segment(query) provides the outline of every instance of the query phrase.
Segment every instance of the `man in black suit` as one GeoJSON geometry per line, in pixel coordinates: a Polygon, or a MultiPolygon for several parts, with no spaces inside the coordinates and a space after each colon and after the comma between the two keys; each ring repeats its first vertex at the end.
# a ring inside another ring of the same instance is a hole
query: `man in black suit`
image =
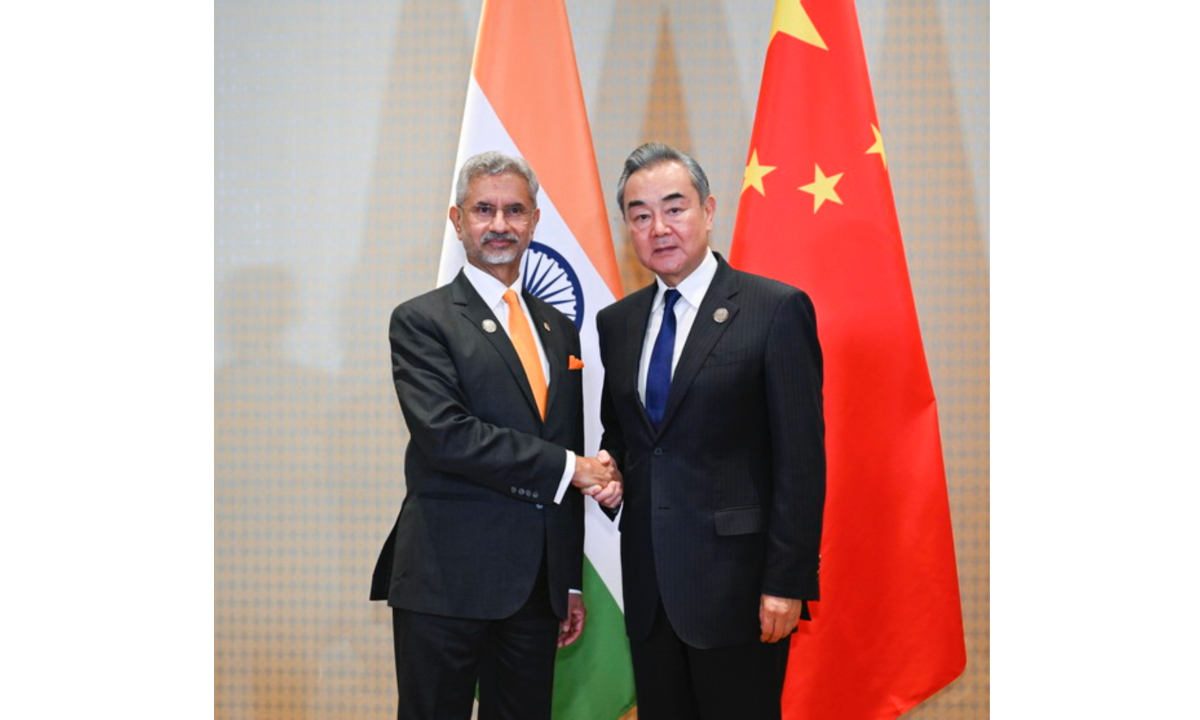
{"type": "Polygon", "coordinates": [[[400,719],[470,718],[477,681],[481,718],[550,718],[555,649],[573,642],[583,630],[582,570],[584,493],[609,507],[621,502],[621,482],[610,460],[582,457],[584,438],[580,340],[574,324],[558,311],[522,289],[520,262],[539,219],[536,178],[525,161],[489,151],[466,160],[457,179],[455,204],[448,212],[466,252],[467,264],[451,283],[399,305],[391,316],[390,337],[396,391],[411,437],[405,460],[407,495],[375,569],[371,598],[388,601],[393,613],[400,719]]]}
{"type": "Polygon", "coordinates": [[[785,284],[735,270],[708,247],[716,207],[704,172],[691,157],[666,145],[638,147],[627,159],[616,197],[639,261],[657,275],[655,283],[602,310],[597,319],[605,376],[601,410],[604,432],[601,446],[614,458],[625,479],[621,524],[624,606],[641,720],[672,718],[778,718],[790,636],[807,609],[803,602],[818,598],[818,568],[825,481],[822,362],[812,303],[804,292],[785,284]]]}

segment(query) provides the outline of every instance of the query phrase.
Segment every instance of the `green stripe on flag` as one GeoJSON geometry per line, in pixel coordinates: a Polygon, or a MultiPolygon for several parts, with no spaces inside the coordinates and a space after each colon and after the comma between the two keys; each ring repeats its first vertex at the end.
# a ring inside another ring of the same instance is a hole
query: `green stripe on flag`
{"type": "Polygon", "coordinates": [[[636,702],[629,648],[622,611],[586,556],[583,571],[584,600],[587,614],[583,633],[575,643],[558,651],[554,683],[552,717],[556,720],[614,720],[630,710],[636,702]]]}

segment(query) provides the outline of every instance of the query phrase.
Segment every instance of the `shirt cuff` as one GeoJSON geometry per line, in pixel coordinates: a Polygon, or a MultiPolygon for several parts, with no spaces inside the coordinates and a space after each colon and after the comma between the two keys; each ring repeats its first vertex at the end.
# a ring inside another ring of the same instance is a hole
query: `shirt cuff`
{"type": "Polygon", "coordinates": [[[582,595],[582,591],[580,590],[575,589],[571,588],[573,589],[569,589],[569,594],[573,594],[582,595]]]}
{"type": "Polygon", "coordinates": [[[562,499],[565,495],[566,490],[570,485],[570,481],[575,473],[576,463],[576,456],[571,450],[566,450],[567,456],[565,469],[557,492],[554,499],[554,504],[561,504],[562,499]]]}

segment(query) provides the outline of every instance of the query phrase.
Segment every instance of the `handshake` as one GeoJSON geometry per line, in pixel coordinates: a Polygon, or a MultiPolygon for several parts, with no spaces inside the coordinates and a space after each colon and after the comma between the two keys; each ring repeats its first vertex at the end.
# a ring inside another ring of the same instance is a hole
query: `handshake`
{"type": "Polygon", "coordinates": [[[575,472],[570,482],[584,494],[591,497],[605,507],[612,509],[619,507],[622,501],[623,487],[622,476],[613,459],[606,450],[600,450],[595,458],[576,456],[575,472]]]}

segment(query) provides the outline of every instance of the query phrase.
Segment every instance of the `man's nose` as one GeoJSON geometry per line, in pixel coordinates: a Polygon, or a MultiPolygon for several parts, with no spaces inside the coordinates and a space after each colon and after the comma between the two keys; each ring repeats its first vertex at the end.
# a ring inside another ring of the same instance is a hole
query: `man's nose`
{"type": "Polygon", "coordinates": [[[670,230],[663,220],[662,215],[656,215],[653,220],[652,229],[653,236],[661,236],[667,234],[670,230]]]}
{"type": "Polygon", "coordinates": [[[503,209],[497,208],[491,222],[488,227],[491,231],[498,232],[503,232],[509,227],[503,209]]]}

